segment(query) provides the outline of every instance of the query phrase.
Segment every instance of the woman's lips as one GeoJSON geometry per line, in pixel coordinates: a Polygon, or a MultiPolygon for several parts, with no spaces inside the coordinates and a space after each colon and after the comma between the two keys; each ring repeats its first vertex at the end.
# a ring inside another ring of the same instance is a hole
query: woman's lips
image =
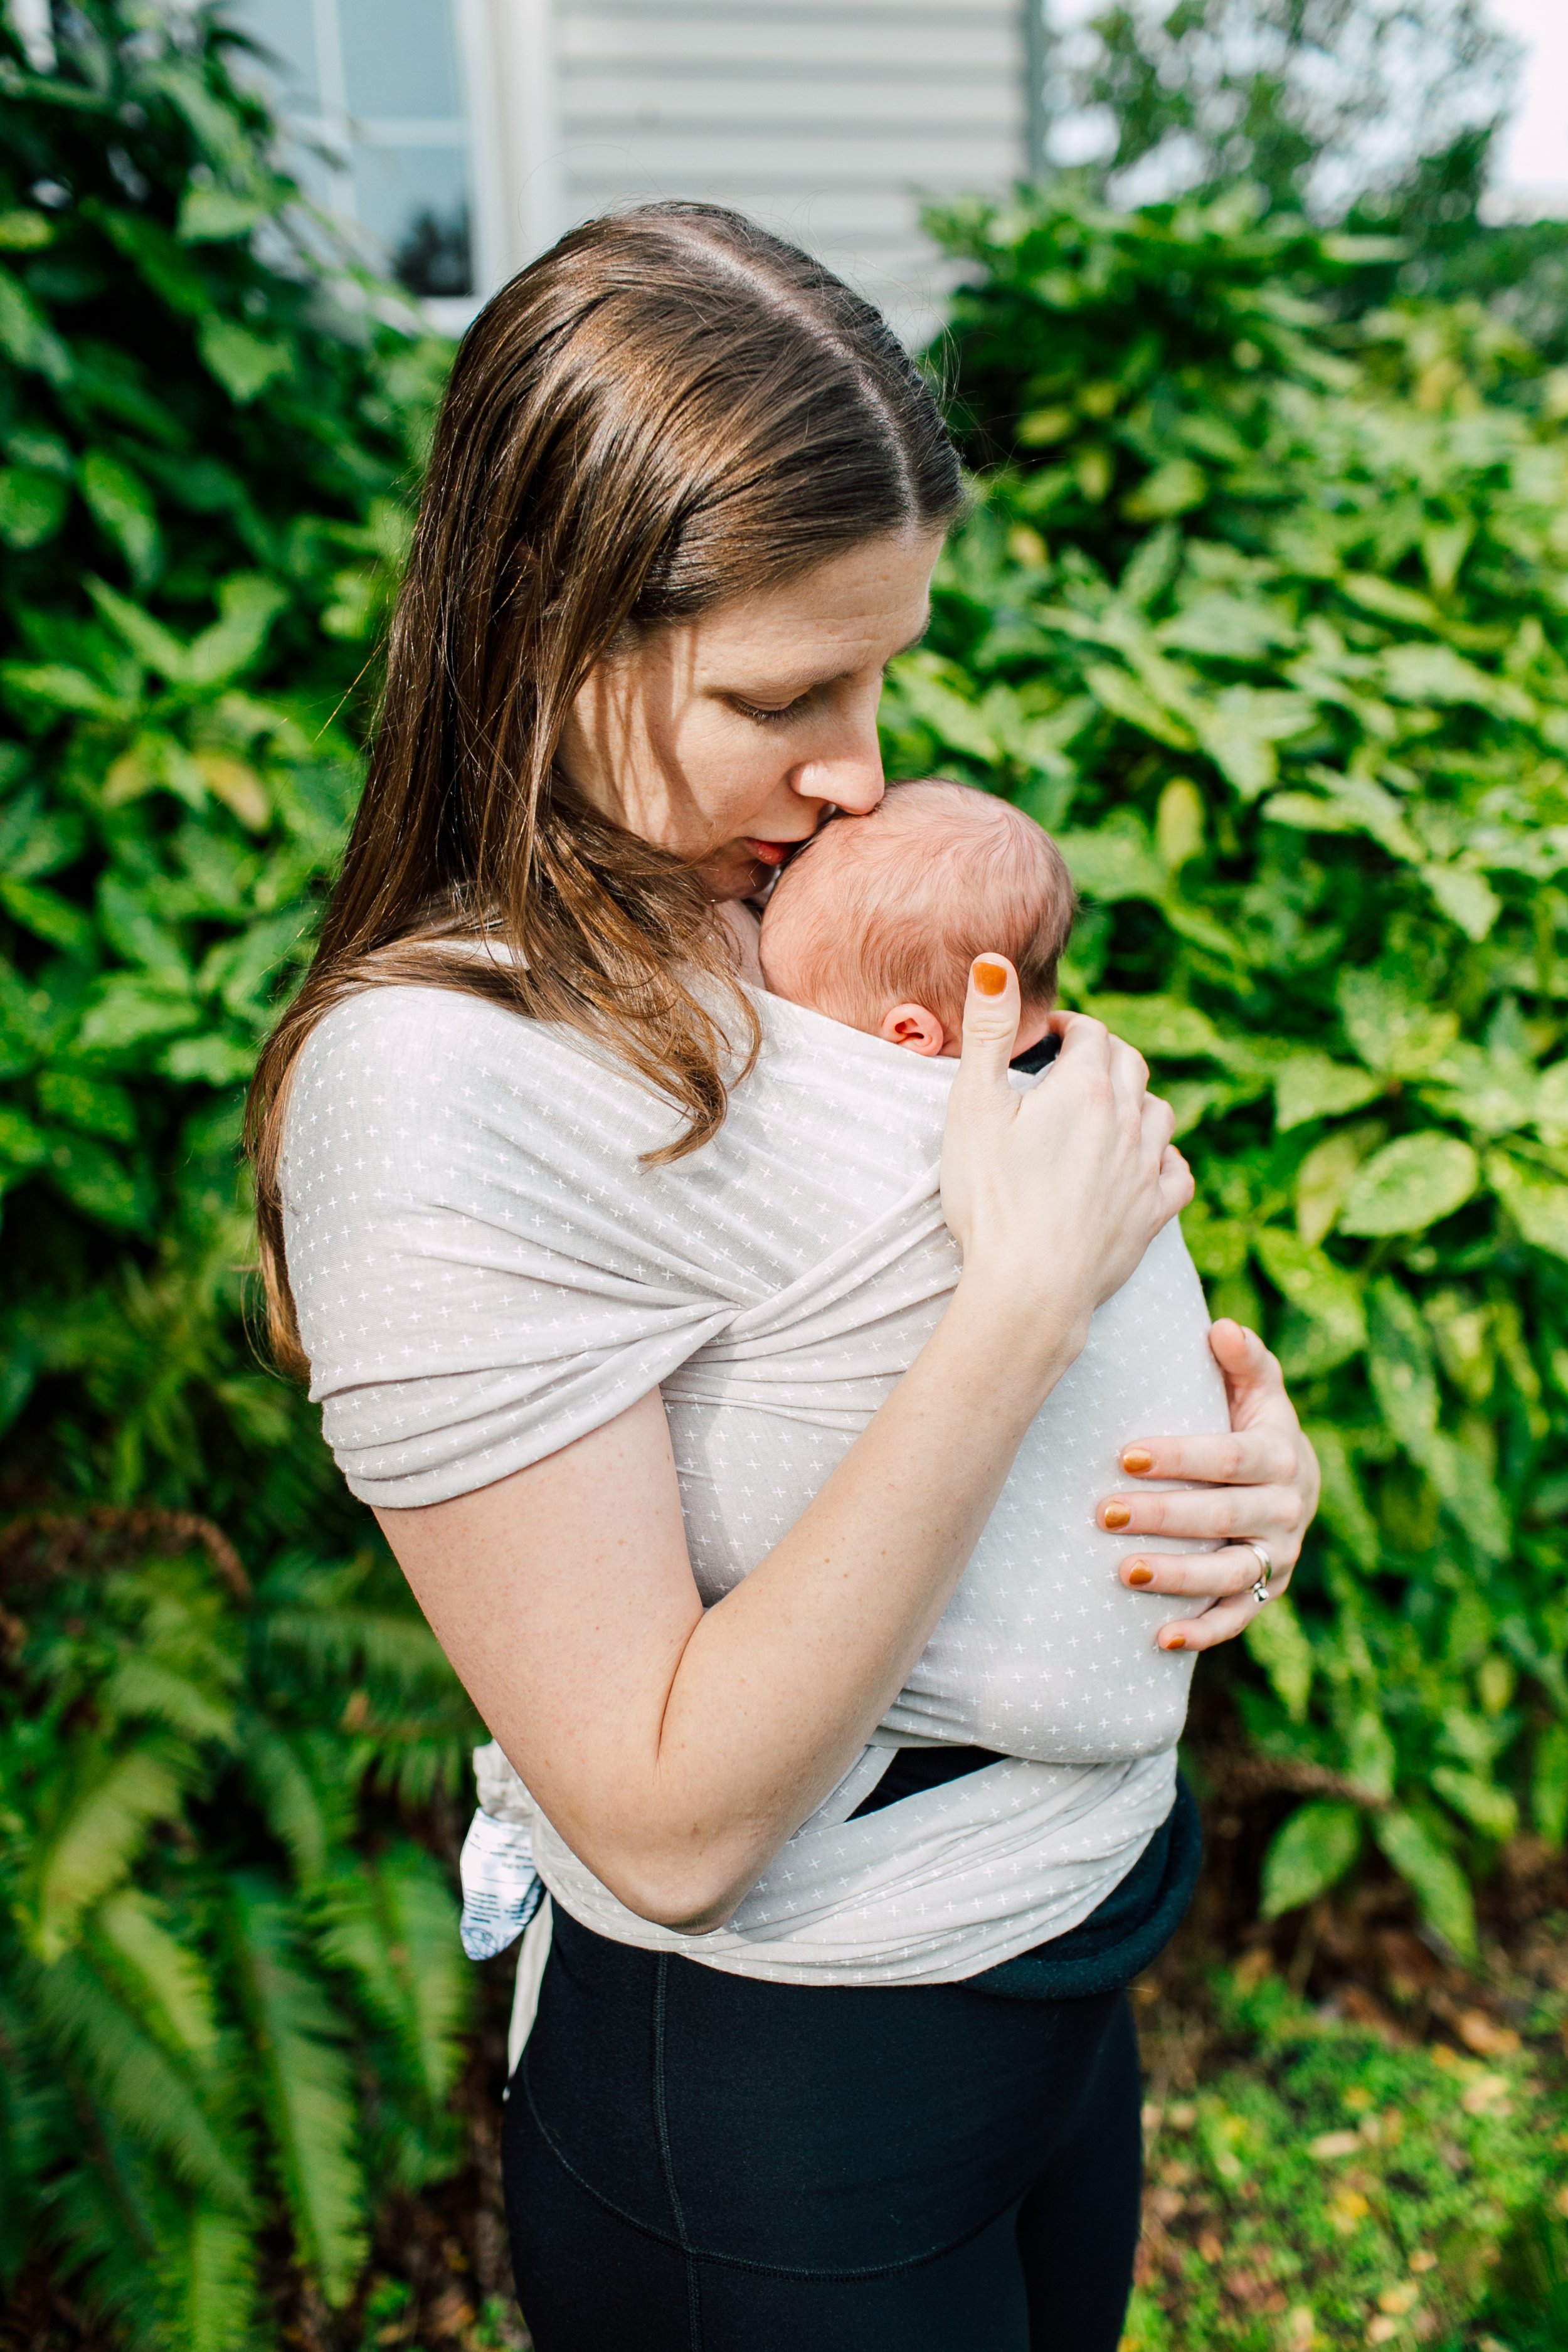
{"type": "Polygon", "coordinates": [[[752,856],[759,862],[773,866],[781,866],[798,845],[795,841],[770,841],[743,836],[743,845],[752,856]]]}

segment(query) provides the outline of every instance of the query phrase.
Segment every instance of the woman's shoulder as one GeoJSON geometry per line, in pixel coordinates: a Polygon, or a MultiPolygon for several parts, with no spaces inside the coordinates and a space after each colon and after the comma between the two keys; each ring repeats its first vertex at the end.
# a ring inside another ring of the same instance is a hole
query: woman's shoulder
{"type": "Polygon", "coordinates": [[[337,1161],[345,1150],[409,1168],[444,1158],[456,1148],[468,1157],[481,1136],[489,1148],[552,1157],[555,1144],[574,1137],[576,1149],[655,1148],[664,1140],[668,1117],[647,1095],[576,1038],[473,991],[437,984],[374,983],[346,996],[323,1014],[299,1052],[285,1116],[285,1159],[295,1163],[324,1152],[337,1161]]]}

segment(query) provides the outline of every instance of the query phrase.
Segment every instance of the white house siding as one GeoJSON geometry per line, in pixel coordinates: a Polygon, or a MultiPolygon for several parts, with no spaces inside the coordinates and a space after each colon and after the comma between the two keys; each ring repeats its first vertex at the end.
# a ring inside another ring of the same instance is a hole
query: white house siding
{"type": "Polygon", "coordinates": [[[918,222],[926,197],[1005,187],[1026,168],[1024,12],[1017,0],[554,0],[555,194],[563,225],[624,202],[679,195],[734,205],[810,247],[883,307],[907,338],[921,341],[932,323],[943,273],[918,222]]]}

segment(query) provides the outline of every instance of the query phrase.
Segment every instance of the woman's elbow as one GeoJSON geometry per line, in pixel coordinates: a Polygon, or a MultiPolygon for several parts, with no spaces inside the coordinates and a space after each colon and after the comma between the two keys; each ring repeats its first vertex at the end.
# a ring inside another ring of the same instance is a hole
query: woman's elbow
{"type": "Polygon", "coordinates": [[[602,1883],[627,1910],[654,1926],[695,1937],[712,1933],[727,1925],[749,1889],[750,1879],[741,1884],[733,1867],[725,1870],[718,1857],[687,1855],[662,1860],[642,1854],[619,1856],[593,1865],[602,1883]]]}

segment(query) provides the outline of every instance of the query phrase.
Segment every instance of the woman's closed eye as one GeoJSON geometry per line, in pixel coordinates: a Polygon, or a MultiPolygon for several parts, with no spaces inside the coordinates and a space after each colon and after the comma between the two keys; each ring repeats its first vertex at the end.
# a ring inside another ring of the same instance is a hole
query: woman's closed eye
{"type": "Polygon", "coordinates": [[[781,722],[801,714],[809,705],[813,698],[810,690],[782,706],[770,707],[754,704],[738,696],[728,697],[731,706],[738,713],[760,725],[765,726],[781,722]]]}

